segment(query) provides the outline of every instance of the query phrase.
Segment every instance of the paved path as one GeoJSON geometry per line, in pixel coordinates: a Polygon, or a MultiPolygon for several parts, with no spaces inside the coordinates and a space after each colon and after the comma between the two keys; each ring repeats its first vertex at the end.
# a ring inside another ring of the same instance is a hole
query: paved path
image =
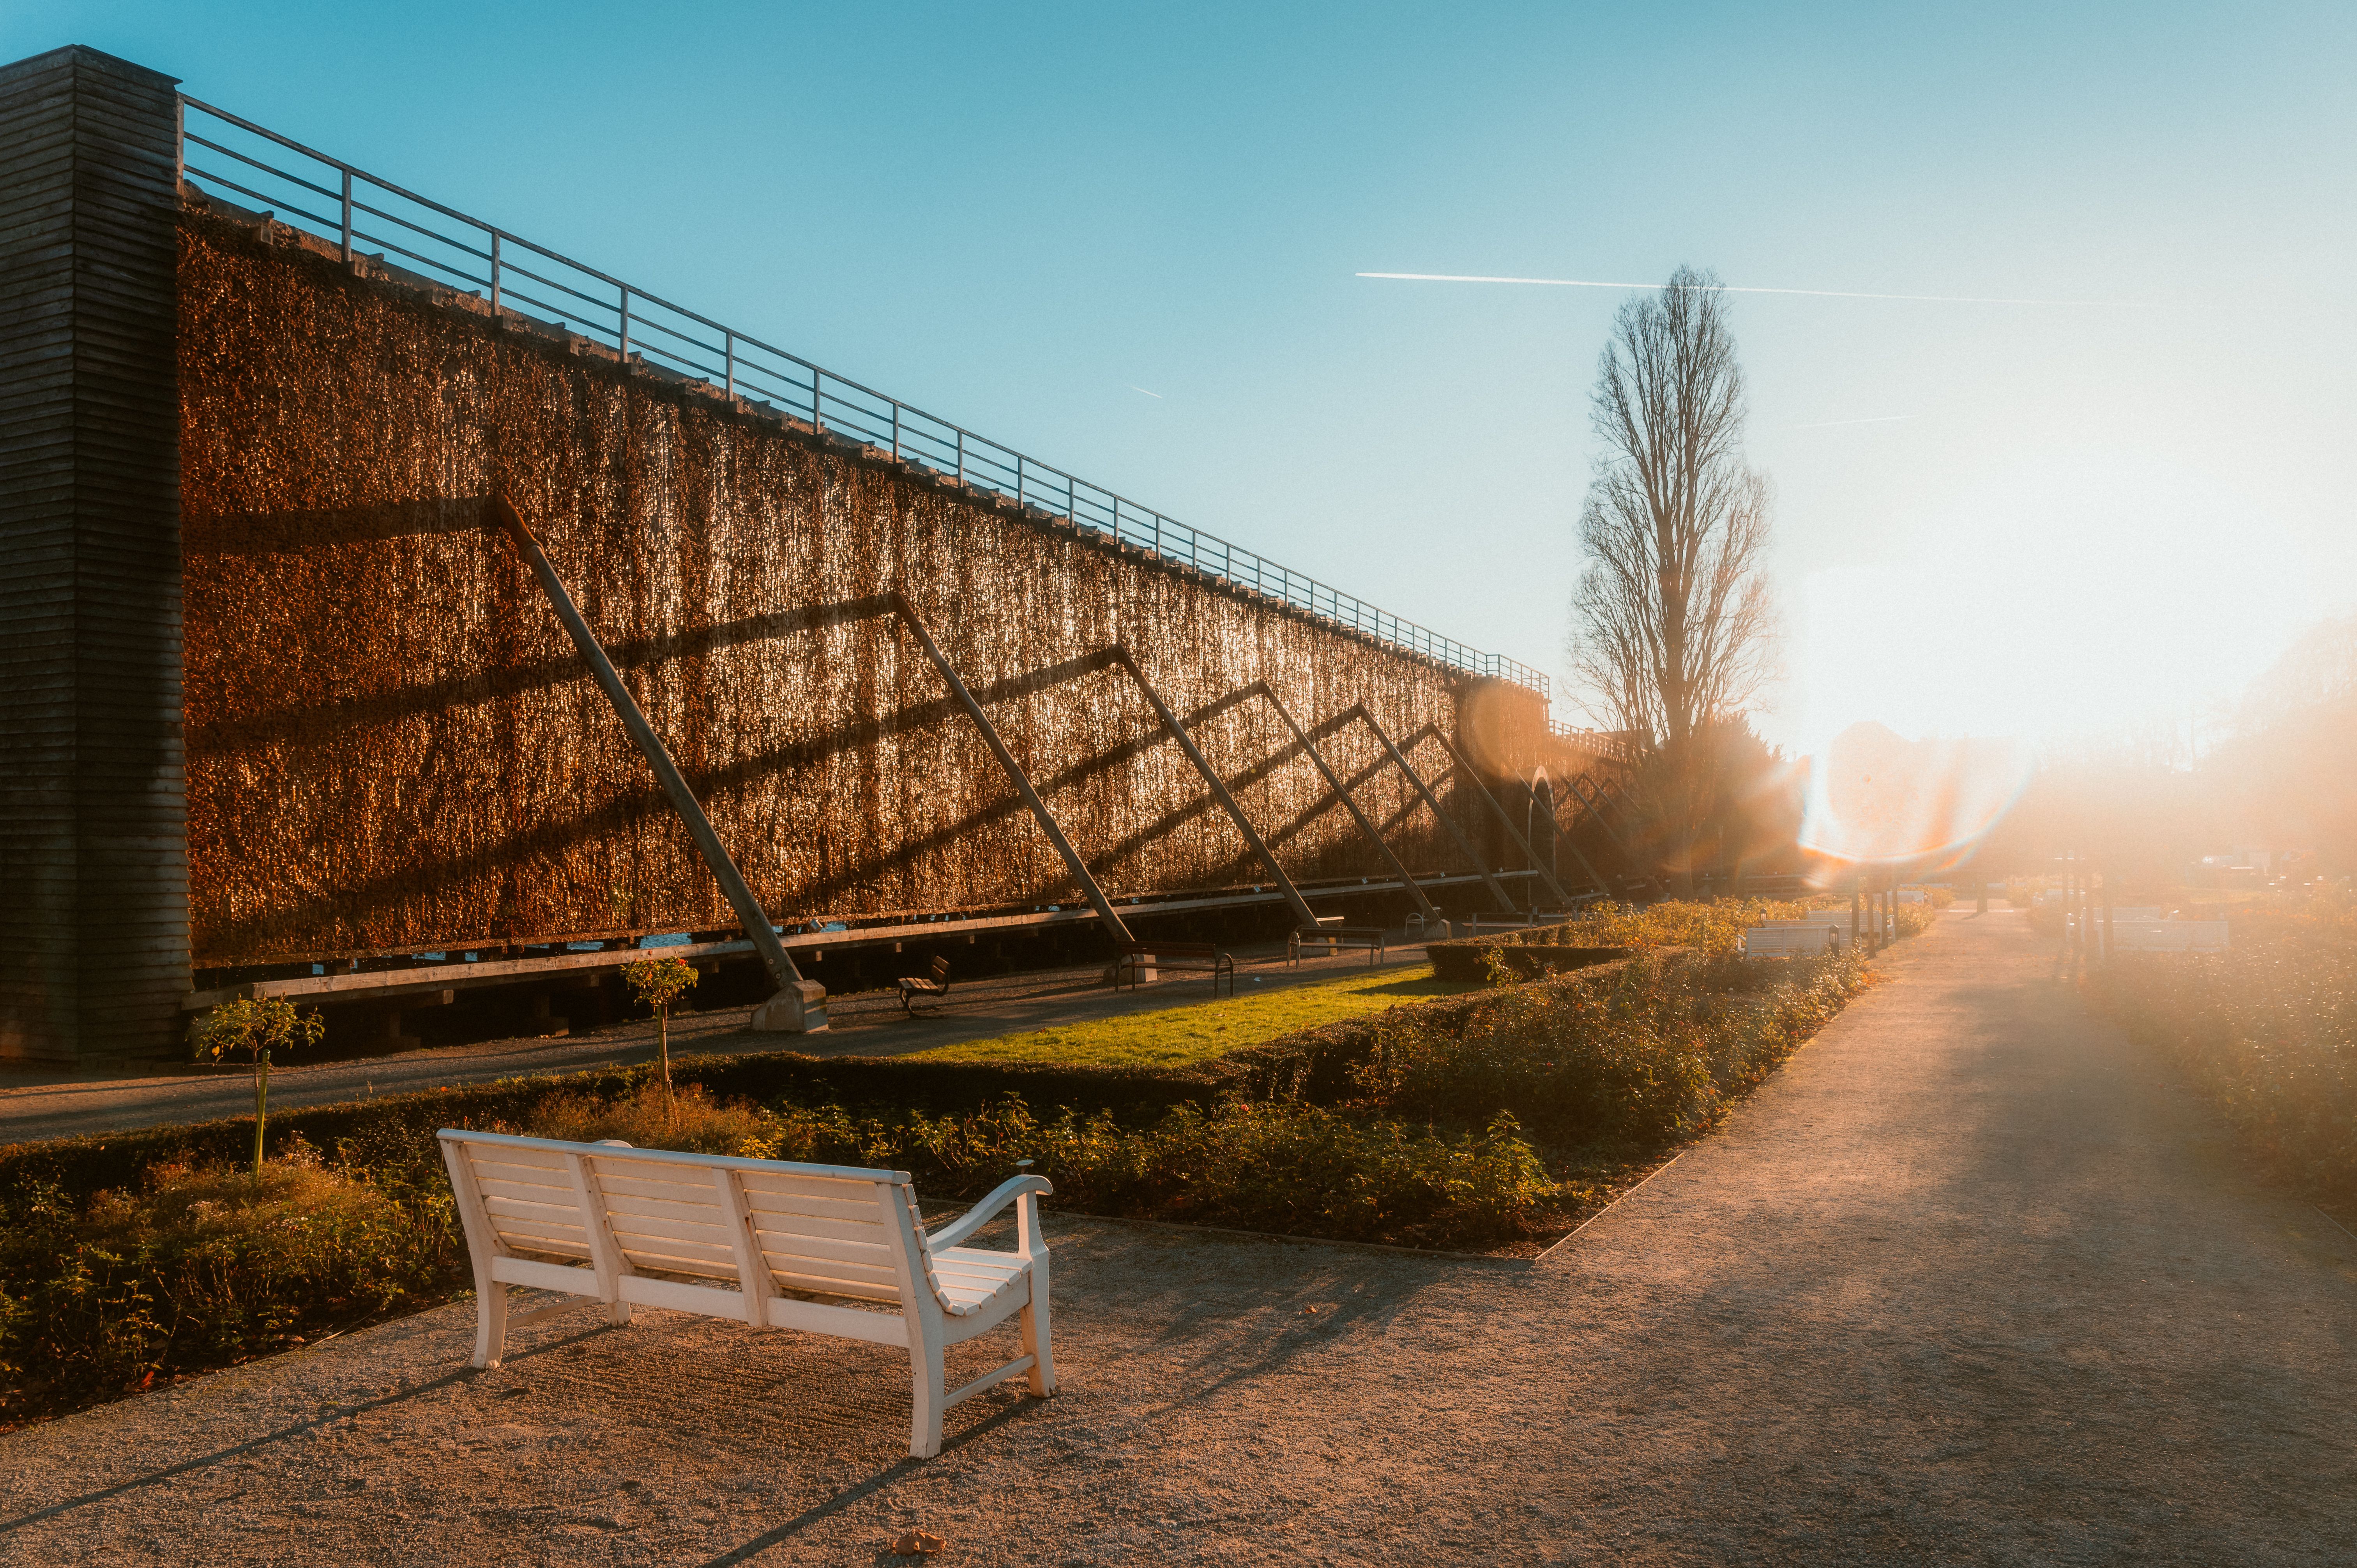
{"type": "Polygon", "coordinates": [[[994,1393],[959,1408],[942,1459],[905,1460],[906,1386],[890,1354],[652,1313],[625,1330],[536,1326],[500,1372],[461,1375],[470,1316],[463,1305],[0,1440],[0,1561],[48,1563],[876,1563],[894,1532],[919,1524],[950,1539],[941,1563],[2348,1563],[2357,1545],[2357,1246],[2307,1207],[2249,1183],[2197,1107],[2111,1030],[2086,1019],[2013,914],[1949,918],[1733,1119],[1542,1266],[1523,1269],[1074,1220],[1053,1224],[1065,1393],[1041,1404],[994,1393]]]}
{"type": "MultiPolygon", "coordinates": [[[[1175,976],[1153,986],[1114,992],[1103,982],[1101,965],[990,976],[952,984],[952,1007],[910,1020],[889,989],[829,998],[831,1029],[816,1036],[753,1035],[749,1005],[684,1014],[671,1022],[674,1054],[737,1055],[794,1049],[817,1056],[906,1054],[951,1044],[1187,1004],[1211,996],[1208,976],[1175,976]]],[[[520,1037],[323,1062],[281,1062],[272,1069],[272,1108],[289,1109],[540,1073],[562,1073],[654,1060],[658,1048],[652,1021],[640,1019],[559,1037],[520,1037]]],[[[233,1066],[99,1079],[48,1069],[0,1070],[0,1144],[252,1114],[251,1068],[233,1066]]],[[[1365,953],[1307,958],[1289,966],[1281,943],[1235,950],[1241,995],[1367,971],[1365,953]]],[[[1398,972],[1426,961],[1424,946],[1402,934],[1381,969],[1398,972]]]]}

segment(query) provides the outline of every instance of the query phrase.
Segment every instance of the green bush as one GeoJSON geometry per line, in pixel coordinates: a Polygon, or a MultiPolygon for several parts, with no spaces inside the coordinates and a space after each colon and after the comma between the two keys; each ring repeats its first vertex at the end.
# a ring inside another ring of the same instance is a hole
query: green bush
{"type": "Polygon", "coordinates": [[[1363,1110],[1465,1122],[1505,1112],[1551,1143],[1660,1142],[1711,1125],[1728,1093],[1758,1081],[1867,983],[1864,961],[1850,952],[1775,964],[1687,953],[1620,967],[1610,984],[1520,987],[1503,993],[1460,1030],[1442,1033],[1403,1016],[1379,1034],[1374,1051],[1351,1069],[1363,1110]]]}
{"type": "Polygon", "coordinates": [[[2357,1202],[2357,899],[2337,889],[2287,907],[2254,910],[2233,923],[2233,950],[2219,954],[2118,954],[2091,975],[2088,991],[2138,1039],[2172,1058],[2262,1159],[2293,1181],[2341,1202],[2357,1202]]]}
{"type": "Polygon", "coordinates": [[[658,1092],[604,1108],[562,1100],[523,1130],[540,1136],[626,1135],[635,1145],[910,1171],[921,1197],[974,1199],[1013,1175],[1020,1159],[1056,1185],[1055,1207],[1075,1211],[1404,1244],[1458,1246],[1513,1240],[1539,1230],[1552,1215],[1557,1187],[1509,1115],[1494,1118],[1480,1132],[1448,1133],[1347,1115],[1298,1102],[1226,1100],[1209,1109],[1182,1103],[1146,1128],[1125,1127],[1109,1112],[1067,1110],[1043,1121],[1017,1095],[964,1113],[856,1114],[839,1105],[713,1106],[695,1096],[702,1112],[664,1126],[658,1092]]]}
{"type": "Polygon", "coordinates": [[[268,1163],[258,1181],[249,1169],[156,1167],[138,1192],[100,1191],[82,1204],[48,1181],[0,1194],[0,1426],[108,1399],[176,1374],[230,1365],[303,1343],[307,1337],[439,1303],[465,1277],[464,1245],[453,1228],[447,1193],[329,1170],[301,1148],[295,1158],[268,1163]]]}

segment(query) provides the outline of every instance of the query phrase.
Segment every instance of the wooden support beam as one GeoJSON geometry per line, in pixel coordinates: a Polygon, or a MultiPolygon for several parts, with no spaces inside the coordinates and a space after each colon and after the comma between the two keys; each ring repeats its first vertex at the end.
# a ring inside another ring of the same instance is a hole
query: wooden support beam
{"type": "Polygon", "coordinates": [[[1275,881],[1303,928],[1317,929],[1317,918],[1222,781],[1198,747],[1178,716],[1148,682],[1126,647],[1115,647],[1115,656],[1146,698],[1167,732],[1175,739],[1275,881]]]}
{"type": "Polygon", "coordinates": [[[1358,825],[1396,873],[1428,921],[1439,918],[1437,910],[1325,759],[1307,734],[1265,680],[1244,689],[1265,699],[1294,735],[1297,742],[1309,757],[1336,797],[1345,805],[1358,825]]]}
{"type": "Polygon", "coordinates": [[[1513,827],[1509,815],[1445,733],[1437,725],[1427,726],[1483,800],[1487,802],[1503,830],[1523,854],[1536,875],[1558,901],[1558,907],[1567,908],[1571,897],[1548,870],[1538,865],[1534,852],[1524,836],[1513,827]]]}
{"type": "Polygon", "coordinates": [[[1351,713],[1370,727],[1394,763],[1408,779],[1474,867],[1502,911],[1519,916],[1519,908],[1457,824],[1448,817],[1423,779],[1415,772],[1369,709],[1362,703],[1352,709],[1351,713]]]}
{"type": "Polygon", "coordinates": [[[1127,943],[1133,940],[1129,930],[1003,740],[983,707],[966,687],[906,597],[897,593],[892,596],[893,607],[979,731],[1098,916],[1117,941],[1127,943]]]}
{"type": "Polygon", "coordinates": [[[813,1032],[826,1028],[823,986],[802,978],[772,925],[717,837],[706,815],[516,509],[504,496],[493,496],[489,509],[530,567],[625,728],[651,768],[779,989],[779,994],[755,1013],[754,1028],[784,1032],[813,1032]]]}

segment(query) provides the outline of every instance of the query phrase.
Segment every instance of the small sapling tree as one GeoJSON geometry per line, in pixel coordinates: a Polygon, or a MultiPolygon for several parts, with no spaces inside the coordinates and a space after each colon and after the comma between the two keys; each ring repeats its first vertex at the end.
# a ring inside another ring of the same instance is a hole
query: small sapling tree
{"type": "Polygon", "coordinates": [[[667,1019],[670,1007],[683,994],[696,984],[700,976],[693,966],[678,958],[643,961],[626,967],[622,974],[639,999],[653,1010],[658,1023],[661,1071],[667,1107],[672,1101],[672,1081],[667,1036],[667,1019]]]}
{"type": "Polygon", "coordinates": [[[219,1060],[240,1050],[249,1055],[254,1076],[256,1103],[253,1174],[258,1182],[263,1167],[269,1069],[274,1053],[317,1046],[324,1033],[324,1021],[317,1010],[303,1014],[283,998],[237,999],[215,1007],[193,1022],[188,1035],[195,1058],[219,1060]]]}

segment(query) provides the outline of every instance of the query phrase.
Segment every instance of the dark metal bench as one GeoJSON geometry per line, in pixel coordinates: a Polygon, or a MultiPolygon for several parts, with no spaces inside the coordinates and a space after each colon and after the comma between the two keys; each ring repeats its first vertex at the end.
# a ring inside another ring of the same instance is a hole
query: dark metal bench
{"type": "Polygon", "coordinates": [[[946,957],[938,955],[931,961],[931,977],[901,977],[896,982],[904,1011],[912,1016],[917,1015],[920,1005],[930,1011],[944,1005],[952,966],[946,957]]]}
{"type": "Polygon", "coordinates": [[[1140,975],[1150,967],[1157,976],[1165,970],[1211,973],[1215,1000],[1219,994],[1220,979],[1225,976],[1231,996],[1234,995],[1235,973],[1232,958],[1211,944],[1157,941],[1131,941],[1121,946],[1114,969],[1116,991],[1125,975],[1134,990],[1141,982],[1140,975]]]}
{"type": "Polygon", "coordinates": [[[1323,925],[1314,929],[1297,928],[1288,935],[1287,950],[1288,964],[1297,965],[1305,946],[1323,943],[1329,955],[1345,950],[1361,949],[1369,951],[1371,967],[1382,962],[1387,954],[1386,933],[1381,928],[1355,928],[1323,925]]]}

